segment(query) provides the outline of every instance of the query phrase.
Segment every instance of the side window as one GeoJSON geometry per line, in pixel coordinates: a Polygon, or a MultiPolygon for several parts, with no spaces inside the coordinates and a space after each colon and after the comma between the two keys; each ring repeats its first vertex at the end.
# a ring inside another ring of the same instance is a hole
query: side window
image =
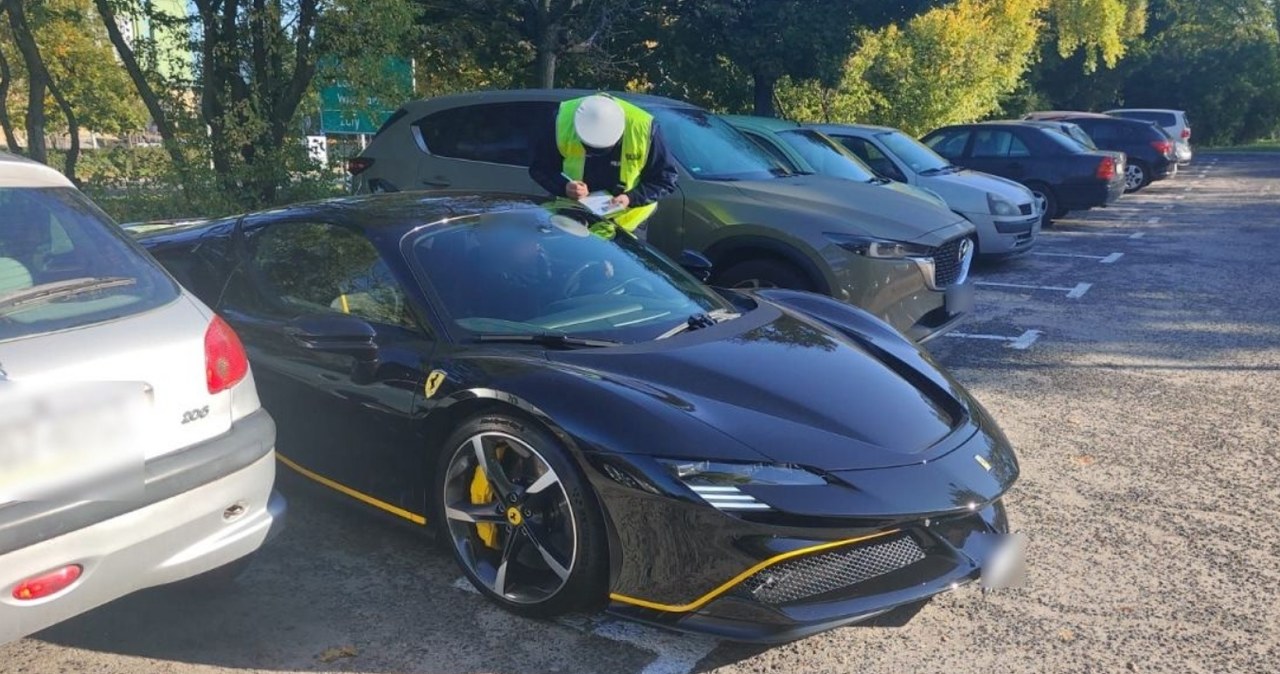
{"type": "Polygon", "coordinates": [[[531,162],[533,139],[554,113],[556,104],[540,102],[515,102],[473,105],[448,109],[433,113],[415,122],[429,153],[441,157],[527,167],[531,162]]]}
{"type": "Polygon", "coordinates": [[[799,171],[799,169],[774,143],[754,132],[750,131],[742,130],[749,139],[772,157],[777,163],[793,172],[799,171]]]}
{"type": "Polygon", "coordinates": [[[1095,123],[1085,120],[1081,120],[1078,124],[1083,128],[1096,143],[1110,142],[1118,140],[1114,125],[1095,123]]]}
{"type": "Polygon", "coordinates": [[[976,131],[972,153],[973,158],[1001,158],[1009,156],[1014,134],[1006,130],[988,129],[976,131]]]}
{"type": "Polygon", "coordinates": [[[926,140],[926,144],[937,153],[947,159],[958,159],[963,157],[965,148],[972,132],[966,129],[957,129],[940,133],[926,140]]]}
{"type": "Polygon", "coordinates": [[[406,328],[415,328],[405,292],[371,242],[353,230],[325,223],[277,223],[266,226],[251,239],[250,268],[258,293],[268,309],[281,315],[292,316],[316,313],[341,313],[353,315],[375,323],[406,328]]]}
{"type": "Polygon", "coordinates": [[[1017,158],[1030,157],[1031,153],[1024,141],[1015,134],[1011,134],[1011,139],[1008,154],[1009,157],[1017,158]]]}
{"type": "Polygon", "coordinates": [[[844,136],[837,138],[842,144],[856,155],[875,171],[883,176],[890,177],[900,182],[905,182],[905,177],[893,162],[875,145],[861,138],[844,136]]]}

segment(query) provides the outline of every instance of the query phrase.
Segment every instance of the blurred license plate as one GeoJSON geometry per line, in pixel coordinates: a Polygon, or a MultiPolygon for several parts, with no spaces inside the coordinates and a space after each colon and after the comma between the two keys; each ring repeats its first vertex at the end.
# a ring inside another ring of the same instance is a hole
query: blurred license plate
{"type": "Polygon", "coordinates": [[[0,383],[0,502],[43,500],[126,500],[142,495],[143,427],[150,414],[150,397],[145,384],[138,382],[77,382],[50,386],[8,381],[0,383]]]}
{"type": "Polygon", "coordinates": [[[945,307],[948,314],[953,315],[970,312],[975,308],[975,292],[973,283],[965,283],[948,287],[945,292],[945,307]]]}

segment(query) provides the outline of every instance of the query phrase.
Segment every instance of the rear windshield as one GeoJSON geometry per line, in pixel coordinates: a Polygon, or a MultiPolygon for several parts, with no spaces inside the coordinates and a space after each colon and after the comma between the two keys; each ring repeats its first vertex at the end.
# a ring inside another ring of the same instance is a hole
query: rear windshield
{"type": "Polygon", "coordinates": [[[89,325],[138,313],[169,303],[178,297],[178,288],[141,249],[84,196],[72,188],[0,187],[0,341],[89,325]]]}

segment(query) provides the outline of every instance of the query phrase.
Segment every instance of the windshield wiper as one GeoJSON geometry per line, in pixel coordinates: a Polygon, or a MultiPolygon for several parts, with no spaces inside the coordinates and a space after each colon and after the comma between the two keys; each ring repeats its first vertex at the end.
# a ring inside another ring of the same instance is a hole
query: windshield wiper
{"type": "Polygon", "coordinates": [[[125,277],[100,277],[96,278],[84,277],[34,286],[13,292],[0,297],[0,309],[7,309],[32,304],[42,303],[75,295],[117,287],[133,285],[137,283],[137,279],[125,277]]]}
{"type": "Polygon", "coordinates": [[[535,344],[551,348],[600,348],[622,345],[619,341],[584,338],[558,333],[510,334],[495,333],[474,335],[472,340],[483,343],[522,343],[535,344]]]}
{"type": "Polygon", "coordinates": [[[699,313],[689,316],[687,320],[655,338],[657,340],[665,339],[687,331],[711,327],[721,322],[737,318],[742,314],[721,309],[706,313],[699,313]]]}

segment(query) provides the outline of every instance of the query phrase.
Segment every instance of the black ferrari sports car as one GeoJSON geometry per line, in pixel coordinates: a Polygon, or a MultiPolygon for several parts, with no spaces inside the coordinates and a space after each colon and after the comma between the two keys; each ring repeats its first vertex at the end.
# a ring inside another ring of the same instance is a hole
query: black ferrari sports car
{"type": "Polygon", "coordinates": [[[277,421],[280,462],[317,482],[414,523],[436,526],[465,574],[482,594],[513,612],[538,618],[598,606],[643,622],[741,640],[782,641],[865,618],[986,577],[1009,537],[1002,497],[1020,473],[1012,448],[984,408],[916,346],[873,315],[824,296],[784,290],[716,291],[699,282],[709,265],[694,253],[677,264],[623,232],[615,234],[581,209],[498,195],[405,193],[323,201],[221,220],[146,228],[140,239],[172,273],[233,325],[247,347],[263,403],[277,421]]]}

